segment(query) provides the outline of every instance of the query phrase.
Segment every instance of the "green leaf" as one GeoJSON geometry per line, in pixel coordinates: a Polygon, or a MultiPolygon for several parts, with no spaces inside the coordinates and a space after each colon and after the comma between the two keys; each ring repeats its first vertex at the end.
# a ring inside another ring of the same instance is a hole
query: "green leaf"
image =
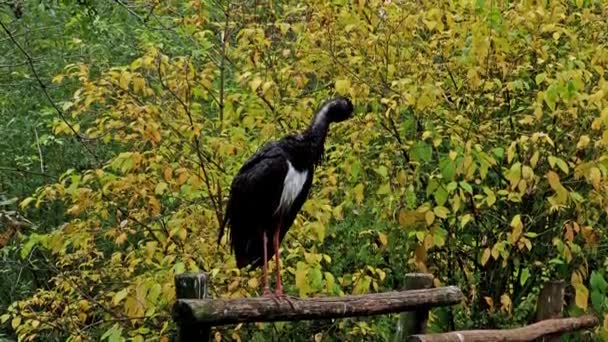
{"type": "Polygon", "coordinates": [[[445,180],[449,181],[453,180],[453,179],[455,172],[455,164],[452,160],[447,157],[445,157],[440,160],[439,164],[439,168],[442,175],[445,180]]]}
{"type": "Polygon", "coordinates": [[[162,289],[160,284],[158,283],[154,283],[150,288],[147,295],[147,300],[152,303],[155,303],[158,298],[158,297],[160,294],[162,289]]]}
{"type": "Polygon", "coordinates": [[[554,111],[556,107],[556,103],[558,96],[558,90],[556,85],[555,84],[551,84],[548,88],[544,94],[544,98],[545,102],[552,111],[554,111]]]}
{"type": "Polygon", "coordinates": [[[603,311],[604,303],[606,300],[606,295],[599,291],[594,289],[591,293],[591,302],[594,309],[600,312],[602,312],[603,311]]]}
{"type": "Polygon", "coordinates": [[[122,332],[122,328],[116,323],[102,335],[101,340],[107,340],[110,342],[117,342],[122,341],[125,339],[121,337],[122,332]]]}
{"type": "Polygon", "coordinates": [[[497,148],[492,149],[492,153],[499,159],[502,159],[504,155],[504,148],[500,147],[495,147],[497,148]]]}
{"type": "Polygon", "coordinates": [[[375,170],[375,171],[384,178],[386,178],[388,175],[388,171],[386,166],[382,165],[375,170]]]}
{"type": "Polygon", "coordinates": [[[419,141],[412,146],[410,152],[412,157],[415,161],[422,162],[430,162],[432,158],[432,147],[423,141],[419,141]]]}
{"type": "Polygon", "coordinates": [[[546,73],[540,73],[536,75],[535,80],[536,84],[539,85],[546,79],[546,73]]]}
{"type": "Polygon", "coordinates": [[[460,181],[462,182],[459,182],[460,187],[466,191],[467,192],[471,194],[473,194],[473,190],[472,186],[468,183],[464,181],[460,181]]]}
{"type": "Polygon", "coordinates": [[[361,163],[357,160],[352,163],[351,170],[351,176],[356,179],[359,175],[361,170],[361,163]]]}
{"type": "Polygon", "coordinates": [[[525,283],[526,283],[530,276],[530,272],[528,268],[523,268],[521,272],[520,283],[523,287],[525,283]]]}
{"type": "Polygon", "coordinates": [[[377,191],[376,194],[380,195],[384,195],[389,193],[390,191],[390,184],[388,183],[384,183],[386,184],[382,184],[377,191]]]}
{"type": "Polygon", "coordinates": [[[489,207],[492,207],[496,201],[496,196],[494,192],[489,188],[488,187],[484,187],[483,190],[486,195],[486,202],[489,207]]]}
{"type": "Polygon", "coordinates": [[[308,275],[308,279],[312,288],[315,289],[319,289],[323,286],[322,285],[323,276],[321,271],[320,268],[315,267],[315,268],[309,270],[308,275]]]}
{"type": "Polygon", "coordinates": [[[22,247],[20,251],[20,255],[22,259],[23,259],[27,258],[32,248],[36,245],[41,241],[43,237],[41,235],[34,233],[32,233],[22,247]]]}
{"type": "Polygon", "coordinates": [[[605,293],[608,288],[608,284],[604,278],[602,274],[596,271],[591,272],[590,280],[590,284],[592,289],[602,291],[600,292],[605,293]]]}
{"type": "Polygon", "coordinates": [[[448,197],[448,193],[444,187],[440,186],[433,194],[437,205],[442,206],[446,203],[448,197]]]}

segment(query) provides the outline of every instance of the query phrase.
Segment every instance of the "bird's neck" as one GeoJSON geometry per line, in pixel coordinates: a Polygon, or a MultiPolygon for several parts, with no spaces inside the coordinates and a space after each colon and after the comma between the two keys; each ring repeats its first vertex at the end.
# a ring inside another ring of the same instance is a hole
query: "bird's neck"
{"type": "Polygon", "coordinates": [[[309,144],[308,150],[310,154],[310,159],[313,164],[318,164],[322,157],[324,150],[324,143],[329,129],[330,121],[328,117],[329,111],[327,107],[319,109],[308,128],[302,133],[303,140],[309,144]]]}

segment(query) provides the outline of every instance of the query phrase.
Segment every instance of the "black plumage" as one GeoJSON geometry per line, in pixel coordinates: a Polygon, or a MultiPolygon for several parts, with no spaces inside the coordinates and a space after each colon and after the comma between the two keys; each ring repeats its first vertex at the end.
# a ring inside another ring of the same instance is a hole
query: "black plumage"
{"type": "MultiPolygon", "coordinates": [[[[351,117],[353,113],[353,106],[349,99],[339,97],[324,103],[317,112],[309,127],[303,133],[285,136],[280,140],[268,143],[246,161],[233,180],[224,219],[220,228],[218,244],[226,227],[230,227],[230,245],[236,256],[237,266],[241,268],[250,265],[254,267],[264,266],[265,294],[269,294],[267,282],[267,260],[273,257],[285,235],[295,219],[310,191],[315,167],[319,164],[323,154],[325,138],[331,123],[343,121],[351,117]],[[264,258],[264,248],[267,254],[264,258]]],[[[280,264],[277,260],[277,295],[282,295],[282,288],[280,280],[280,264]]],[[[277,259],[281,258],[278,252],[277,259]]]]}

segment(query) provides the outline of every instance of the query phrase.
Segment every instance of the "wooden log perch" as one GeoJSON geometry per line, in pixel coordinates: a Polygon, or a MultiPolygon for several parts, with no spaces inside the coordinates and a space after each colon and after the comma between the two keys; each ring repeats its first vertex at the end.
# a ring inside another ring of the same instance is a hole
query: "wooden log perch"
{"type": "Polygon", "coordinates": [[[414,310],[422,306],[426,308],[431,307],[452,305],[460,302],[463,298],[462,292],[455,285],[441,288],[418,290],[411,290],[362,295],[353,295],[338,297],[309,298],[305,299],[290,297],[293,307],[284,299],[277,302],[273,299],[264,297],[236,299],[177,299],[174,310],[177,320],[214,326],[246,322],[259,322],[308,320],[364,316],[400,312],[414,310]]]}
{"type": "Polygon", "coordinates": [[[532,341],[546,335],[555,334],[560,334],[594,327],[599,324],[599,320],[593,315],[588,315],[572,318],[550,319],[538,322],[524,327],[504,330],[473,330],[452,332],[439,334],[417,335],[410,336],[407,341],[412,342],[494,342],[498,341],[507,342],[517,342],[532,341]]]}

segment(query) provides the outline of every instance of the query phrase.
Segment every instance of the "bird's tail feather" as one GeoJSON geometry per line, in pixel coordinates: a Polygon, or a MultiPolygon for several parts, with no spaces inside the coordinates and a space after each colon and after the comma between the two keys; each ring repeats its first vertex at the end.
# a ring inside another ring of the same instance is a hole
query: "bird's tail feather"
{"type": "MultiPolygon", "coordinates": [[[[263,238],[257,234],[252,234],[245,238],[241,236],[232,240],[233,242],[233,247],[238,268],[249,266],[253,269],[263,266],[263,238]]],[[[267,251],[268,261],[275,255],[271,239],[268,239],[267,251]]]]}
{"type": "Polygon", "coordinates": [[[224,234],[226,226],[227,225],[229,221],[230,209],[230,203],[228,203],[224,217],[221,223],[220,224],[220,228],[217,241],[218,245],[219,245],[224,234]]]}

